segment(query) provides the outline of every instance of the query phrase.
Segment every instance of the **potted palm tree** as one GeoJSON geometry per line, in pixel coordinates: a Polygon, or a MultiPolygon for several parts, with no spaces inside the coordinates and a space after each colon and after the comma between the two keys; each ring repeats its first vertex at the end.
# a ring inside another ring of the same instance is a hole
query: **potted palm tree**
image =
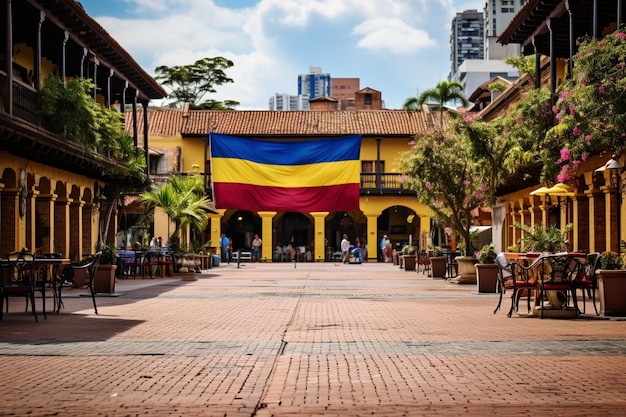
{"type": "Polygon", "coordinates": [[[599,262],[599,269],[597,270],[598,288],[600,307],[600,314],[604,316],[626,316],[626,271],[622,257],[618,253],[610,251],[606,251],[601,254],[599,262]]]}
{"type": "Polygon", "coordinates": [[[479,293],[495,293],[497,284],[499,266],[496,263],[497,254],[495,248],[491,243],[482,247],[479,253],[478,263],[475,265],[477,281],[477,289],[479,293]]]}
{"type": "Polygon", "coordinates": [[[96,251],[101,251],[102,253],[99,264],[94,276],[94,291],[97,293],[102,293],[111,294],[115,293],[115,277],[116,273],[118,256],[116,248],[114,244],[109,244],[105,245],[99,245],[96,247],[96,251]]]}

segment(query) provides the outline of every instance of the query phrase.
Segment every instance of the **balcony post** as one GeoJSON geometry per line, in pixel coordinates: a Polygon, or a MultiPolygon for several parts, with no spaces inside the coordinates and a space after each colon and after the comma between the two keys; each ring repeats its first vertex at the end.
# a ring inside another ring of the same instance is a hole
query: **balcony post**
{"type": "Polygon", "coordinates": [[[376,178],[376,188],[380,189],[382,193],[382,191],[380,165],[380,146],[382,138],[378,136],[375,138],[377,145],[377,158],[375,170],[376,178]]]}

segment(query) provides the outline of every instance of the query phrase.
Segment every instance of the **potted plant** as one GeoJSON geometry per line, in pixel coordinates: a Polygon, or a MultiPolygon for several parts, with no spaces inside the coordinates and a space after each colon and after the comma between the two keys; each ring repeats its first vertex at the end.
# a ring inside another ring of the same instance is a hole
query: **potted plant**
{"type": "Polygon", "coordinates": [[[625,266],[623,260],[619,253],[610,251],[606,251],[601,254],[599,262],[599,269],[597,270],[598,288],[600,303],[600,315],[607,316],[626,316],[626,270],[622,268],[625,266]]]}
{"type": "Polygon", "coordinates": [[[431,268],[433,278],[445,278],[446,270],[446,259],[443,255],[443,249],[439,246],[435,246],[433,249],[433,254],[430,258],[431,268]]]}
{"type": "Polygon", "coordinates": [[[405,245],[400,252],[402,259],[402,264],[404,267],[405,271],[414,271],[416,267],[416,261],[417,247],[412,245],[405,245]]]}
{"type": "Polygon", "coordinates": [[[495,248],[491,243],[483,246],[479,252],[478,263],[475,265],[477,281],[477,289],[479,293],[496,293],[499,266],[496,263],[497,254],[495,248]]]}
{"type": "Polygon", "coordinates": [[[545,228],[540,225],[535,225],[531,226],[514,222],[514,226],[524,232],[522,239],[522,252],[555,253],[567,251],[568,239],[568,234],[574,228],[572,223],[566,225],[562,231],[554,226],[550,226],[545,228]]]}
{"type": "Polygon", "coordinates": [[[111,294],[115,293],[115,275],[117,267],[118,254],[114,244],[108,244],[104,245],[98,245],[95,251],[101,251],[102,253],[100,261],[94,277],[94,291],[97,293],[106,293],[111,294]]]}

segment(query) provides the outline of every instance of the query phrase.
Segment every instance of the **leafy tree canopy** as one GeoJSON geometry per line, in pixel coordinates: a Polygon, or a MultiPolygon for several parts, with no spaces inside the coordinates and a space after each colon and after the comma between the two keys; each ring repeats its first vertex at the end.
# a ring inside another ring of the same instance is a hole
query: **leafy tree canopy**
{"type": "Polygon", "coordinates": [[[169,97],[173,99],[175,104],[189,103],[193,109],[232,109],[240,103],[231,99],[223,102],[212,100],[202,101],[206,94],[217,92],[216,87],[234,81],[226,75],[225,71],[234,65],[232,61],[219,56],[211,58],[203,58],[189,65],[175,66],[171,67],[165,66],[160,66],[155,69],[155,79],[172,89],[169,97]]]}

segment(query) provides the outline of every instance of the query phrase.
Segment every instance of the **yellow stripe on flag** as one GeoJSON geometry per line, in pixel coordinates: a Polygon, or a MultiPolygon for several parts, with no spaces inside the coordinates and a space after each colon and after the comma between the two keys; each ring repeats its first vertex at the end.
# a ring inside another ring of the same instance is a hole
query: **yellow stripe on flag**
{"type": "Polygon", "coordinates": [[[255,185],[290,188],[299,187],[316,187],[358,183],[360,179],[360,160],[354,160],[303,165],[275,165],[261,164],[245,160],[229,158],[213,158],[212,163],[212,174],[214,183],[239,183],[255,185]]]}

